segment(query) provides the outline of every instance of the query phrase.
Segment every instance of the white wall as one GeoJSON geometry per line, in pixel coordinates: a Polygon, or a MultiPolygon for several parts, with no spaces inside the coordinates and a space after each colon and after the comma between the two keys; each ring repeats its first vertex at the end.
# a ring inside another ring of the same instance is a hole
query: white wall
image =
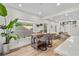
{"type": "Polygon", "coordinates": [[[36,25],[41,23],[36,23],[38,24],[33,24],[33,32],[40,32],[40,30],[44,30],[44,26],[43,25],[38,27],[36,25]]]}
{"type": "Polygon", "coordinates": [[[61,26],[61,30],[59,31],[63,32],[67,32],[71,35],[79,35],[78,31],[79,33],[79,21],[77,20],[76,28],[75,25],[66,24],[63,28],[63,26],[61,26]]]}
{"type": "Polygon", "coordinates": [[[47,32],[50,33],[55,33],[56,32],[55,29],[55,25],[58,33],[59,31],[59,27],[58,23],[52,22],[48,22],[47,27],[47,32]]]}
{"type": "Polygon", "coordinates": [[[16,40],[11,40],[10,43],[10,49],[12,49],[23,46],[27,45],[31,43],[31,37],[25,37],[27,38],[23,38],[16,40]]]}

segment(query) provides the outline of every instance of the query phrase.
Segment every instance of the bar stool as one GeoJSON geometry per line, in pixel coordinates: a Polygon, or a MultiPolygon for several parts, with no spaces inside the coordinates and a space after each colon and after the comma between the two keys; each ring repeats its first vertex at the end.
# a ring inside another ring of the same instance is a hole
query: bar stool
{"type": "Polygon", "coordinates": [[[45,51],[47,50],[47,46],[46,39],[47,41],[46,35],[43,35],[40,39],[40,41],[38,41],[39,46],[38,47],[40,50],[45,51]]]}
{"type": "Polygon", "coordinates": [[[31,36],[31,46],[36,49],[35,45],[35,41],[36,37],[35,36],[31,36]]]}
{"type": "Polygon", "coordinates": [[[52,47],[52,41],[53,37],[52,34],[48,34],[48,47],[52,47]]]}

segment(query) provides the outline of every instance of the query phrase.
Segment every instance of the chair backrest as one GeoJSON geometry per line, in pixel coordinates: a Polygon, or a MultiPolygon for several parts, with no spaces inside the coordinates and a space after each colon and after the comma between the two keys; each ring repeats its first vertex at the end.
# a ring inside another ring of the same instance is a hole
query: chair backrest
{"type": "Polygon", "coordinates": [[[53,39],[53,35],[52,34],[48,34],[48,39],[51,40],[53,39]]]}
{"type": "Polygon", "coordinates": [[[48,40],[48,36],[46,35],[42,35],[44,36],[40,38],[40,41],[44,41],[48,40]]]}

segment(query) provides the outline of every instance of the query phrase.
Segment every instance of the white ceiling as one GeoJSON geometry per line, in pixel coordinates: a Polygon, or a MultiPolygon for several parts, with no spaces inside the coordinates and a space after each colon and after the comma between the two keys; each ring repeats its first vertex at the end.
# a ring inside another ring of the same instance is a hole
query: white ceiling
{"type": "Polygon", "coordinates": [[[20,4],[16,3],[7,3],[6,5],[10,7],[16,8],[22,10],[33,14],[36,15],[43,17],[56,14],[70,8],[77,7],[79,7],[79,4],[77,3],[61,3],[60,6],[56,6],[58,5],[55,3],[21,3],[22,5],[22,7],[17,6],[20,4]]]}
{"type": "Polygon", "coordinates": [[[75,8],[79,8],[79,4],[77,3],[62,3],[58,6],[57,7],[57,3],[6,3],[5,5],[11,8],[12,8],[23,11],[23,12],[36,16],[43,18],[57,14],[69,9],[75,8]],[[22,6],[20,7],[17,5],[22,4],[22,6]]]}

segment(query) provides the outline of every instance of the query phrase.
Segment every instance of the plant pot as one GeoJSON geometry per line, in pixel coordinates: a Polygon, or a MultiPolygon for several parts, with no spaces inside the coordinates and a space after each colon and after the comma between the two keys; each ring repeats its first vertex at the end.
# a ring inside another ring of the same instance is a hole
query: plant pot
{"type": "Polygon", "coordinates": [[[2,54],[4,55],[8,53],[9,53],[10,48],[9,50],[9,44],[3,44],[2,47],[2,54]]]}
{"type": "Polygon", "coordinates": [[[2,44],[0,42],[0,57],[2,54],[2,44]]]}

